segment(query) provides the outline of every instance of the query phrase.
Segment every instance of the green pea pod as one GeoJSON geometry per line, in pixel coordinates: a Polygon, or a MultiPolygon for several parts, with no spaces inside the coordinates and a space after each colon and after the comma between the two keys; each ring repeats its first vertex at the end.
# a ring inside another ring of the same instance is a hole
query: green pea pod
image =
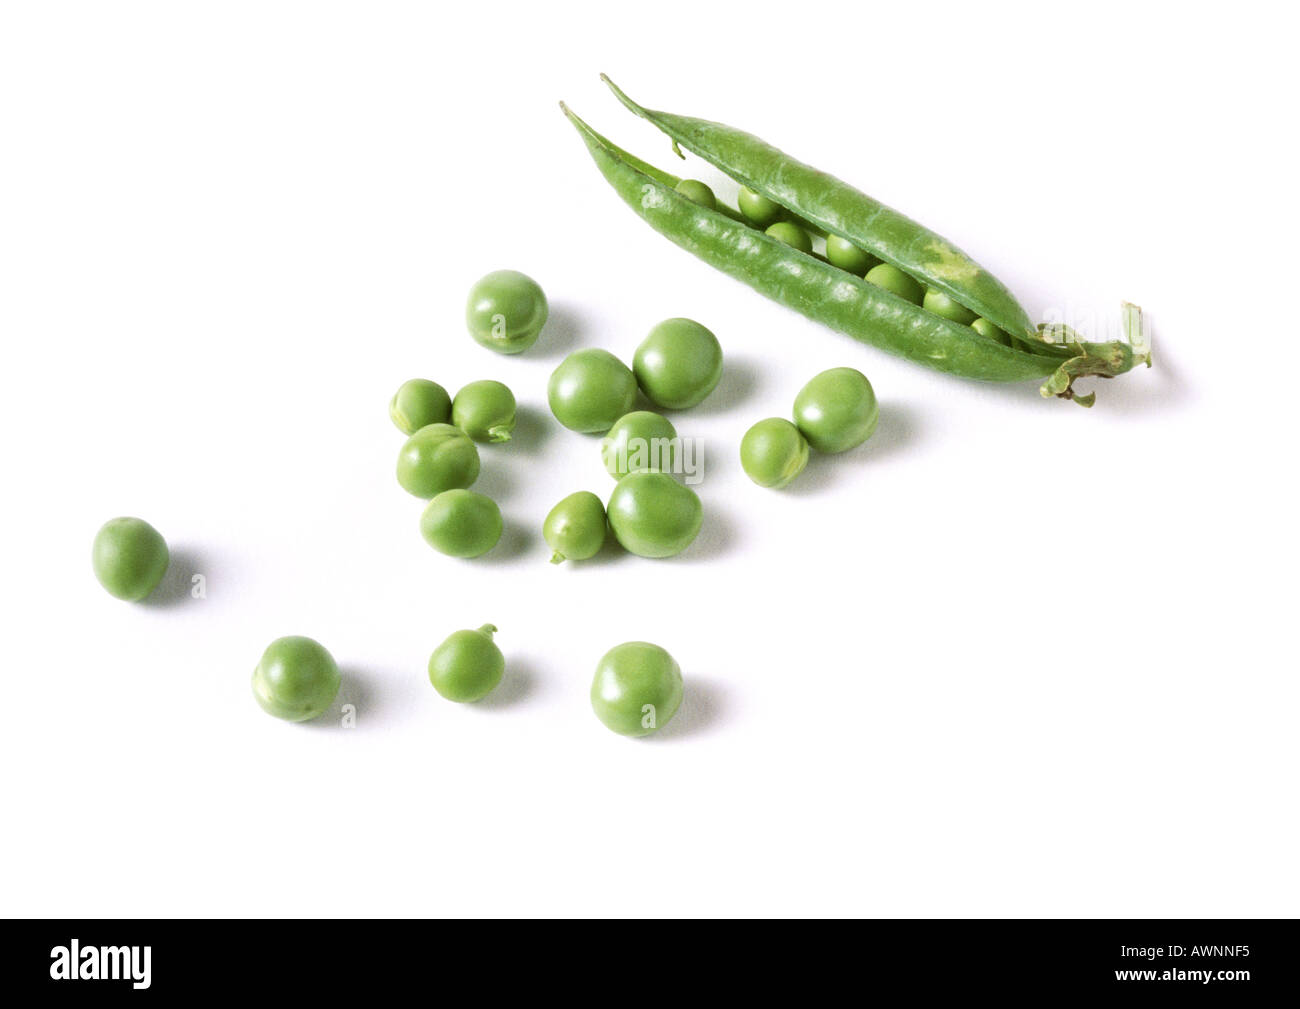
{"type": "Polygon", "coordinates": [[[1094,396],[1074,396],[1072,380],[1087,375],[1114,376],[1150,360],[1136,307],[1126,308],[1125,320],[1131,342],[1086,343],[1064,327],[1034,327],[1021,307],[1002,284],[945,240],[830,176],[794,161],[757,138],[723,125],[644,110],[606,80],[623,102],[673,138],[742,184],[778,202],[818,229],[837,234],[947,294],[1018,339],[1006,347],[971,328],[927,311],[812,254],[801,252],[755,229],[728,208],[707,209],[674,191],[679,179],[636,158],[599,135],[561,103],[603,175],[625,202],[656,230],[710,264],[806,316],[880,348],[950,374],[995,382],[1047,378],[1041,392],[1091,405],[1094,396]]]}

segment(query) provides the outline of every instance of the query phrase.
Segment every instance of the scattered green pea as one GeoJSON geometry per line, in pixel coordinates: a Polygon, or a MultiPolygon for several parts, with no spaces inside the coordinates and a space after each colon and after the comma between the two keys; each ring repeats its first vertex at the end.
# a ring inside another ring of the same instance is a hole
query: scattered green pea
{"type": "Polygon", "coordinates": [[[676,191],[692,202],[711,210],[716,209],[716,197],[710,187],[701,181],[690,179],[682,179],[675,187],[676,191]]]}
{"type": "Polygon", "coordinates": [[[972,323],[976,318],[976,314],[950,297],[945,293],[935,288],[931,288],[926,290],[923,300],[923,307],[927,310],[958,323],[965,325],[972,323]]]}
{"type": "Polygon", "coordinates": [[[528,275],[512,270],[501,270],[487,274],[472,286],[467,300],[466,317],[469,332],[480,345],[504,354],[515,354],[525,351],[535,343],[548,316],[548,304],[542,288],[528,275]]]}
{"type": "Polygon", "coordinates": [[[501,382],[493,380],[480,380],[468,384],[459,391],[452,402],[452,423],[462,430],[474,440],[495,443],[508,442],[516,423],[516,400],[511,390],[501,382]]]}
{"type": "Polygon", "coordinates": [[[458,488],[444,491],[433,498],[426,507],[420,519],[420,531],[427,543],[441,553],[458,558],[474,558],[486,553],[496,545],[502,535],[503,522],[499,507],[491,498],[476,492],[458,488]]]}
{"type": "Polygon", "coordinates": [[[637,381],[630,369],[609,351],[596,348],[587,348],[570,353],[551,374],[548,384],[548,403],[556,419],[567,428],[584,433],[606,433],[621,416],[631,411],[635,402],[637,381]]]}
{"type": "Polygon", "coordinates": [[[913,304],[920,305],[924,297],[924,290],[920,284],[910,276],[891,264],[882,263],[871,268],[864,277],[867,281],[888,291],[913,304]]]}
{"type": "Polygon", "coordinates": [[[553,552],[550,562],[558,564],[568,560],[586,560],[596,555],[604,544],[607,526],[605,507],[600,498],[591,492],[581,491],[565,497],[546,516],[543,527],[544,539],[553,552]]]}
{"type": "Polygon", "coordinates": [[[132,517],[118,517],[108,521],[97,532],[92,545],[92,566],[96,577],[105,590],[118,599],[129,601],[142,601],[158,586],[168,569],[170,557],[167,545],[161,534],[145,520],[132,517]]]}
{"type": "Polygon", "coordinates": [[[654,326],[635,352],[632,365],[636,380],[647,398],[660,407],[667,409],[686,409],[697,405],[711,393],[721,378],[723,366],[722,349],[715,335],[703,325],[687,318],[670,318],[654,326]]]}
{"type": "Polygon", "coordinates": [[[494,625],[486,624],[475,630],[461,630],[454,632],[432,652],[428,665],[428,673],[430,681],[439,694],[449,700],[457,702],[475,702],[486,696],[500,683],[505,669],[504,655],[492,639],[497,630],[494,625]]]}
{"type": "Polygon", "coordinates": [[[315,718],[327,711],[334,701],[341,683],[341,676],[336,662],[327,650],[313,639],[301,636],[290,636],[277,639],[267,647],[253,673],[252,682],[254,696],[263,710],[275,717],[294,722],[299,722],[315,718]]]}
{"type": "Polygon", "coordinates": [[[826,258],[834,266],[860,277],[865,276],[870,269],[879,264],[880,260],[839,235],[831,234],[826,237],[826,258]]]}
{"type": "Polygon", "coordinates": [[[878,419],[878,405],[870,381],[860,372],[851,368],[833,368],[814,376],[797,395],[794,405],[794,419],[799,431],[814,450],[827,453],[843,452],[865,442],[875,430],[878,419]]]}
{"type": "Polygon", "coordinates": [[[755,423],[744,435],[740,448],[742,466],[747,475],[760,486],[772,488],[783,488],[793,481],[804,469],[809,458],[809,445],[797,427],[788,420],[772,417],[755,423]]]}
{"type": "Polygon", "coordinates": [[[1013,345],[1010,335],[986,319],[978,317],[969,323],[972,328],[982,335],[998,343],[1009,347],[1013,345]]]}
{"type": "Polygon", "coordinates": [[[673,425],[661,415],[650,411],[634,411],[619,419],[604,438],[601,446],[602,462],[611,476],[617,481],[631,472],[650,471],[672,472],[678,446],[677,433],[673,425]]]}
{"type": "Polygon", "coordinates": [[[738,207],[742,215],[750,222],[759,227],[765,228],[781,219],[785,211],[782,206],[769,198],[742,186],[738,195],[738,207]]]}
{"type": "Polygon", "coordinates": [[[429,499],[448,489],[469,487],[476,480],[480,469],[478,450],[471,439],[460,429],[449,424],[435,423],[419,429],[407,439],[400,452],[397,463],[397,478],[402,487],[414,496],[429,499]]]}
{"type": "Polygon", "coordinates": [[[651,734],[666,725],[678,710],[684,693],[682,676],[678,663],[661,646],[639,641],[620,644],[606,653],[597,664],[590,694],[593,711],[606,727],[619,734],[636,737],[651,734]]]}
{"type": "Polygon", "coordinates": [[[619,481],[610,498],[606,509],[611,529],[619,543],[631,553],[650,558],[663,558],[679,554],[694,541],[702,524],[702,505],[694,491],[664,473],[639,472],[627,475],[619,481]]]}
{"type": "Polygon", "coordinates": [[[451,416],[452,402],[446,390],[438,383],[422,379],[411,379],[401,385],[390,402],[390,417],[399,430],[408,436],[423,427],[433,424],[448,422],[451,416]]]}
{"type": "Polygon", "coordinates": [[[811,236],[802,228],[790,221],[779,221],[766,228],[765,234],[802,252],[810,253],[812,249],[811,236]]]}

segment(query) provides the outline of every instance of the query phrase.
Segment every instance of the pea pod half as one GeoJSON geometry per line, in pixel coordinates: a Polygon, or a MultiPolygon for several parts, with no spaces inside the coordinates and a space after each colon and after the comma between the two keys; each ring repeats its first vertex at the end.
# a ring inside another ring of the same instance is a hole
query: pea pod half
{"type": "Polygon", "coordinates": [[[684,147],[754,192],[777,203],[816,233],[841,237],[951,299],[1012,337],[1004,343],[974,327],[925,309],[832,264],[823,257],[797,249],[747,223],[741,215],[720,204],[711,209],[676,191],[680,179],[635,157],[603,138],[561,103],[603,175],[624,201],[656,230],[710,264],[801,314],[877,347],[950,374],[987,381],[1045,380],[1040,391],[1091,406],[1096,395],[1076,395],[1071,385],[1076,378],[1092,375],[1112,377],[1151,360],[1138,307],[1125,304],[1124,317],[1127,342],[1087,343],[1066,326],[1033,326],[1024,310],[1000,281],[945,239],[833,177],[801,163],[754,136],[718,123],[644,109],[603,78],[623,103],[669,136],[678,155],[684,147]]]}

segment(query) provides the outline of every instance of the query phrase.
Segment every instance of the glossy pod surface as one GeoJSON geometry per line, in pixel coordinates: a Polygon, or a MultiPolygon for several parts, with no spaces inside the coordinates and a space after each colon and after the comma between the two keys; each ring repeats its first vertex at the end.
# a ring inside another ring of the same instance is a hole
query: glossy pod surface
{"type": "Polygon", "coordinates": [[[870,382],[861,372],[851,368],[835,368],[822,372],[809,381],[797,395],[794,404],[794,423],[813,449],[827,454],[846,451],[865,442],[875,430],[878,420],[878,404],[870,382]]]}
{"type": "Polygon", "coordinates": [[[337,664],[329,652],[312,638],[299,636],[278,638],[268,646],[255,669],[252,680],[253,692],[258,704],[269,714],[288,721],[298,722],[318,717],[332,705],[341,684],[341,677],[337,664]]]}
{"type": "Polygon", "coordinates": [[[430,682],[440,695],[449,700],[462,703],[478,701],[489,694],[501,682],[505,669],[504,656],[492,638],[497,628],[489,623],[475,630],[462,630],[454,632],[434,650],[429,660],[428,671],[430,682]]]}
{"type": "Polygon", "coordinates": [[[681,553],[693,542],[701,527],[703,515],[701,502],[694,491],[665,474],[644,472],[630,474],[619,481],[608,502],[607,511],[610,526],[620,544],[631,553],[650,558],[665,558],[681,553]]]}
{"type": "Polygon", "coordinates": [[[421,428],[408,438],[399,453],[396,470],[398,483],[411,494],[426,499],[432,498],[448,489],[469,487],[478,477],[480,466],[478,451],[472,440],[461,430],[451,425],[439,423],[421,428]]]}
{"type": "Polygon", "coordinates": [[[657,231],[711,265],[811,319],[887,351],[950,374],[995,382],[1047,378],[1040,392],[1090,405],[1094,396],[1075,396],[1072,381],[1087,375],[1115,376],[1151,359],[1137,307],[1125,305],[1126,342],[1088,343],[1064,328],[1032,327],[1024,310],[997,280],[948,241],[829,175],[802,164],[755,137],[721,124],[652,111],[637,105],[606,79],[622,103],[685,147],[711,163],[742,185],[739,213],[695,205],[674,190],[678,179],[617,148],[562,105],[603,175],[622,199],[657,231]],[[826,258],[801,251],[762,231],[763,200],[777,204],[786,216],[828,236],[837,236],[911,277],[923,297],[924,288],[936,289],[1016,338],[1010,347],[991,339],[976,329],[920,307],[921,296],[912,301],[835,265],[826,258]]]}
{"type": "Polygon", "coordinates": [[[491,550],[500,539],[503,529],[503,522],[499,507],[493,500],[485,495],[463,489],[452,489],[439,494],[428,503],[420,519],[420,531],[427,543],[441,553],[458,558],[475,558],[491,550]]]}
{"type": "Polygon", "coordinates": [[[548,383],[548,403],[556,419],[567,428],[584,433],[606,433],[620,417],[633,410],[638,385],[632,371],[610,352],[597,348],[586,348],[569,354],[553,372],[548,383]]]}
{"type": "Polygon", "coordinates": [[[684,691],[680,667],[668,652],[659,646],[646,642],[627,642],[612,649],[603,656],[597,665],[590,693],[593,711],[606,727],[622,735],[637,737],[656,732],[669,722],[680,706],[684,691]]]}
{"type": "Polygon", "coordinates": [[[118,517],[108,521],[97,532],[92,545],[92,567],[98,582],[113,596],[124,601],[141,601],[153,592],[166,573],[170,559],[168,547],[162,535],[146,521],[133,517],[118,517]]]}
{"type": "Polygon", "coordinates": [[[607,522],[605,508],[600,498],[591,492],[581,491],[568,496],[555,505],[544,520],[543,531],[544,539],[552,551],[551,562],[556,564],[569,560],[585,560],[594,556],[601,550],[606,538],[607,522]]]}
{"type": "Polygon", "coordinates": [[[540,285],[527,275],[511,270],[501,270],[486,275],[473,285],[467,299],[466,320],[470,335],[481,345],[502,354],[516,354],[525,351],[535,343],[548,316],[548,304],[540,285]]]}

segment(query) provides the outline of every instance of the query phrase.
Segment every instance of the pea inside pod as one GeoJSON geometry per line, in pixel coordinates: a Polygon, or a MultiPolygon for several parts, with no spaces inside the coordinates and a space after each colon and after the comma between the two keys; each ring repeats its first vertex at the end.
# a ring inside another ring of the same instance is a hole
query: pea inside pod
{"type": "Polygon", "coordinates": [[[947,240],[829,175],[803,164],[749,134],[718,123],[643,108],[604,77],[620,102],[669,136],[676,145],[695,153],[740,184],[739,212],[696,205],[674,190],[680,179],[624,152],[593,130],[561,103],[602,173],[635,212],[672,241],[766,295],[826,325],[927,366],[963,377],[994,381],[1045,378],[1040,391],[1091,406],[1093,395],[1076,395],[1072,383],[1086,375],[1113,377],[1150,360],[1150,347],[1137,306],[1124,305],[1125,340],[1094,344],[1063,328],[1033,326],[1023,308],[996,278],[947,240]],[[827,256],[817,256],[807,249],[807,231],[827,236],[827,256]],[[861,261],[838,241],[881,261],[859,276],[861,261]],[[1006,344],[972,324],[980,317],[1011,338],[1006,344]],[[937,292],[931,303],[943,311],[923,308],[926,288],[937,292]]]}
{"type": "Polygon", "coordinates": [[[451,404],[452,422],[474,440],[483,442],[502,443],[509,441],[515,427],[517,406],[513,393],[505,384],[494,380],[480,380],[468,384],[459,391],[451,404]]]}

